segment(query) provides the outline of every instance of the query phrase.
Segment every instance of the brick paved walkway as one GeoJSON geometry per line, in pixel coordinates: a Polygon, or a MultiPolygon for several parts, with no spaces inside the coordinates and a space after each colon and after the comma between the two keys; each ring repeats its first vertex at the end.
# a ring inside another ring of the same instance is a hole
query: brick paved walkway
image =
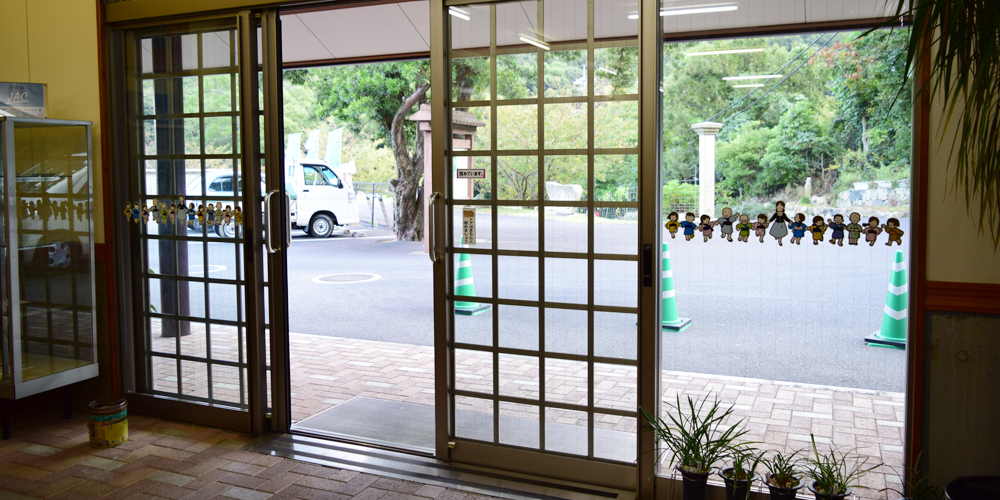
{"type": "Polygon", "coordinates": [[[500,500],[436,486],[309,464],[288,459],[239,450],[251,440],[249,436],[133,415],[129,417],[130,441],[117,448],[98,450],[89,448],[85,415],[78,415],[70,420],[49,416],[15,420],[12,439],[0,442],[0,500],[59,499],[145,499],[160,498],[192,500],[214,498],[248,500],[282,499],[375,500],[500,500]]]}
{"type": "MultiPolygon", "coordinates": [[[[761,448],[788,451],[810,448],[810,433],[821,448],[834,444],[842,451],[854,449],[861,455],[898,468],[903,459],[904,398],[902,394],[827,387],[678,372],[663,371],[662,375],[663,403],[675,403],[675,396],[703,397],[710,394],[735,407],[732,424],[741,419],[749,430],[746,439],[759,442],[761,448]]],[[[433,405],[433,349],[428,347],[300,334],[291,334],[291,354],[293,421],[300,421],[357,396],[433,405]]],[[[597,407],[627,409],[636,407],[636,368],[611,365],[598,365],[595,370],[595,403],[597,407]]],[[[552,401],[586,403],[587,365],[581,362],[550,360],[546,362],[546,398],[552,401]]],[[[500,355],[500,394],[537,399],[539,395],[539,366],[536,358],[500,355]]],[[[492,356],[474,351],[456,352],[456,385],[460,389],[489,393],[492,385],[492,356]]],[[[899,483],[894,472],[885,466],[861,481],[870,490],[857,490],[858,498],[886,498],[877,490],[899,483]]],[[[636,419],[601,414],[595,419],[597,428],[635,432],[636,419]]],[[[586,426],[585,413],[547,409],[545,420],[586,426]]],[[[214,374],[212,386],[237,396],[239,386],[234,372],[214,374]]],[[[518,405],[505,405],[500,412],[506,416],[538,420],[538,413],[518,405]]],[[[461,410],[491,412],[490,402],[462,397],[456,402],[461,410]]],[[[183,383],[194,391],[207,391],[207,374],[185,373],[183,383]]],[[[204,352],[203,334],[182,338],[182,352],[204,352]]],[[[172,364],[158,373],[164,384],[176,384],[176,370],[172,364]]],[[[218,342],[226,352],[225,340],[236,336],[213,335],[213,350],[218,342]]]]}

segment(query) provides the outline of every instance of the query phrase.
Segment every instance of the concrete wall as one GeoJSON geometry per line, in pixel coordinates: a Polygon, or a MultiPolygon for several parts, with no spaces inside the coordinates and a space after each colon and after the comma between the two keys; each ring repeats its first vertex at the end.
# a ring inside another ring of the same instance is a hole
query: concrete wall
{"type": "Polygon", "coordinates": [[[104,243],[102,176],[103,160],[100,149],[101,133],[100,126],[101,120],[98,57],[97,4],[94,0],[0,0],[0,82],[48,83],[48,118],[93,121],[92,137],[95,201],[95,239],[97,243],[104,243]]]}

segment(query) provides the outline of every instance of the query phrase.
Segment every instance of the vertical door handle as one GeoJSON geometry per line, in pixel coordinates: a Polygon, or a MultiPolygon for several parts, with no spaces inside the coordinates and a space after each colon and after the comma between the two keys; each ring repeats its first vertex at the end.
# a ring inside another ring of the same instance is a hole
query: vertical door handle
{"type": "Polygon", "coordinates": [[[291,218],[291,211],[290,207],[291,203],[291,199],[290,195],[287,190],[284,192],[286,200],[286,211],[285,215],[286,227],[287,230],[286,235],[286,248],[289,247],[292,241],[291,236],[292,225],[291,218]]]}
{"type": "Polygon", "coordinates": [[[270,205],[271,199],[279,190],[272,190],[266,194],[263,202],[264,214],[265,247],[269,254],[275,254],[278,250],[272,245],[272,233],[270,211],[270,205]]]}
{"type": "Polygon", "coordinates": [[[432,263],[439,263],[440,257],[436,248],[436,233],[435,229],[436,209],[435,210],[437,200],[440,196],[440,192],[434,192],[429,196],[428,211],[428,220],[429,256],[432,263]]]}
{"type": "Polygon", "coordinates": [[[643,286],[647,287],[651,287],[653,283],[653,244],[643,244],[643,252],[642,256],[643,266],[643,271],[642,276],[643,282],[643,286]]]}

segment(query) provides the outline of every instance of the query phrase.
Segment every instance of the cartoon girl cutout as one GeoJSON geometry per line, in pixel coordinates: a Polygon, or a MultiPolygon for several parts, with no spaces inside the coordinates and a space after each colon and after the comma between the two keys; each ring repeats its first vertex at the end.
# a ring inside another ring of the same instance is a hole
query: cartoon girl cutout
{"type": "Polygon", "coordinates": [[[224,224],[227,226],[231,224],[232,212],[231,206],[226,204],[224,214],[224,224]]]}
{"type": "Polygon", "coordinates": [[[869,244],[869,246],[874,246],[878,235],[883,231],[879,226],[879,218],[872,216],[874,217],[870,217],[868,225],[862,232],[866,235],[866,240],[869,244]]]}
{"type": "Polygon", "coordinates": [[[831,221],[828,218],[829,227],[832,231],[830,243],[833,245],[843,246],[844,231],[847,227],[841,214],[836,214],[831,221]]]}
{"type": "Polygon", "coordinates": [[[902,245],[901,238],[904,233],[901,229],[898,229],[899,224],[899,220],[895,218],[889,218],[884,225],[880,226],[884,229],[888,236],[888,241],[885,246],[891,246],[894,241],[900,246],[902,245]]]}
{"type": "Polygon", "coordinates": [[[177,208],[175,204],[171,204],[168,212],[169,220],[172,224],[176,222],[176,214],[177,208]]]}
{"type": "Polygon", "coordinates": [[[197,211],[197,218],[199,223],[203,226],[205,225],[206,219],[206,212],[203,205],[199,204],[197,211]]]}
{"type": "Polygon", "coordinates": [[[764,214],[759,214],[757,217],[757,222],[753,224],[752,228],[755,230],[755,236],[759,238],[760,243],[764,243],[765,234],[768,226],[768,217],[764,214]]]}
{"type": "Polygon", "coordinates": [[[696,215],[691,212],[687,212],[685,216],[685,221],[680,223],[680,227],[683,229],[686,241],[690,241],[694,236],[694,232],[697,226],[694,222],[696,215]]]}
{"type": "MultiPolygon", "coordinates": [[[[129,202],[125,202],[124,214],[125,214],[127,221],[131,219],[132,217],[132,204],[129,202]]],[[[33,215],[33,210],[34,208],[33,201],[30,207],[33,215]]],[[[33,216],[32,214],[32,218],[34,218],[33,216]]]]}
{"type": "Polygon", "coordinates": [[[725,207],[722,212],[722,216],[717,220],[716,224],[720,225],[722,236],[719,238],[725,238],[730,242],[732,242],[733,227],[735,223],[740,215],[738,212],[734,214],[731,208],[725,207]]]}
{"type": "Polygon", "coordinates": [[[710,216],[704,213],[701,217],[700,222],[701,222],[697,227],[698,230],[702,231],[704,237],[704,241],[707,242],[712,238],[714,227],[717,223],[716,221],[712,221],[710,216]]]}
{"type": "Polygon", "coordinates": [[[738,241],[747,242],[749,237],[750,231],[752,227],[749,221],[749,216],[745,214],[741,214],[739,220],[739,224],[736,225],[736,229],[739,233],[738,241]]]}
{"type": "Polygon", "coordinates": [[[208,226],[215,226],[215,220],[216,216],[215,212],[215,208],[213,204],[209,203],[206,209],[206,218],[208,226]]]}
{"type": "Polygon", "coordinates": [[[679,216],[677,212],[672,212],[668,214],[668,222],[665,223],[665,227],[669,232],[672,238],[676,238],[676,233],[680,225],[678,221],[679,216]]]}
{"type": "Polygon", "coordinates": [[[243,220],[243,215],[240,207],[237,205],[234,209],[233,218],[236,225],[242,226],[243,220]]]}
{"type": "Polygon", "coordinates": [[[859,213],[854,212],[849,215],[850,224],[845,227],[848,232],[849,245],[858,245],[858,240],[863,230],[863,226],[859,224],[861,217],[859,213]]]}
{"type": "Polygon", "coordinates": [[[822,216],[817,215],[813,219],[813,224],[809,228],[813,235],[813,241],[814,245],[818,245],[819,242],[822,241],[826,230],[828,226],[824,224],[824,220],[822,216]]]}
{"type": "Polygon", "coordinates": [[[805,215],[801,213],[797,213],[794,217],[794,222],[788,226],[792,231],[792,238],[789,243],[800,245],[801,244],[801,240],[808,228],[804,223],[805,215]]]}
{"type": "Polygon", "coordinates": [[[792,222],[785,213],[785,201],[778,201],[775,205],[775,212],[770,219],[770,222],[773,222],[769,234],[777,240],[780,247],[782,244],[782,240],[788,233],[787,224],[792,222]]]}
{"type": "Polygon", "coordinates": [[[150,212],[148,207],[144,203],[142,206],[141,215],[143,222],[143,223],[148,224],[150,216],[150,212]]]}

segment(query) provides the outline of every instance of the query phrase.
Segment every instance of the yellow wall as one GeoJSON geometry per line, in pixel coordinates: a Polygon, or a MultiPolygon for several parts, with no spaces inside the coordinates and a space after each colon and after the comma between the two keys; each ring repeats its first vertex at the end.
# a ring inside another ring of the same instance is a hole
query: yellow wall
{"type": "Polygon", "coordinates": [[[93,172],[95,199],[94,214],[96,243],[104,243],[102,182],[101,129],[98,57],[97,6],[96,1],[78,0],[0,0],[0,17],[2,24],[0,31],[0,81],[13,82],[47,83],[48,118],[84,120],[93,122],[92,134],[93,172]]]}
{"type": "Polygon", "coordinates": [[[938,102],[931,108],[930,121],[930,150],[927,228],[927,279],[934,281],[989,283],[1000,283],[1000,252],[995,251],[987,226],[983,235],[978,234],[978,201],[973,200],[974,216],[968,215],[964,194],[956,194],[954,168],[949,169],[949,155],[955,129],[943,130],[943,102],[938,102]]]}

